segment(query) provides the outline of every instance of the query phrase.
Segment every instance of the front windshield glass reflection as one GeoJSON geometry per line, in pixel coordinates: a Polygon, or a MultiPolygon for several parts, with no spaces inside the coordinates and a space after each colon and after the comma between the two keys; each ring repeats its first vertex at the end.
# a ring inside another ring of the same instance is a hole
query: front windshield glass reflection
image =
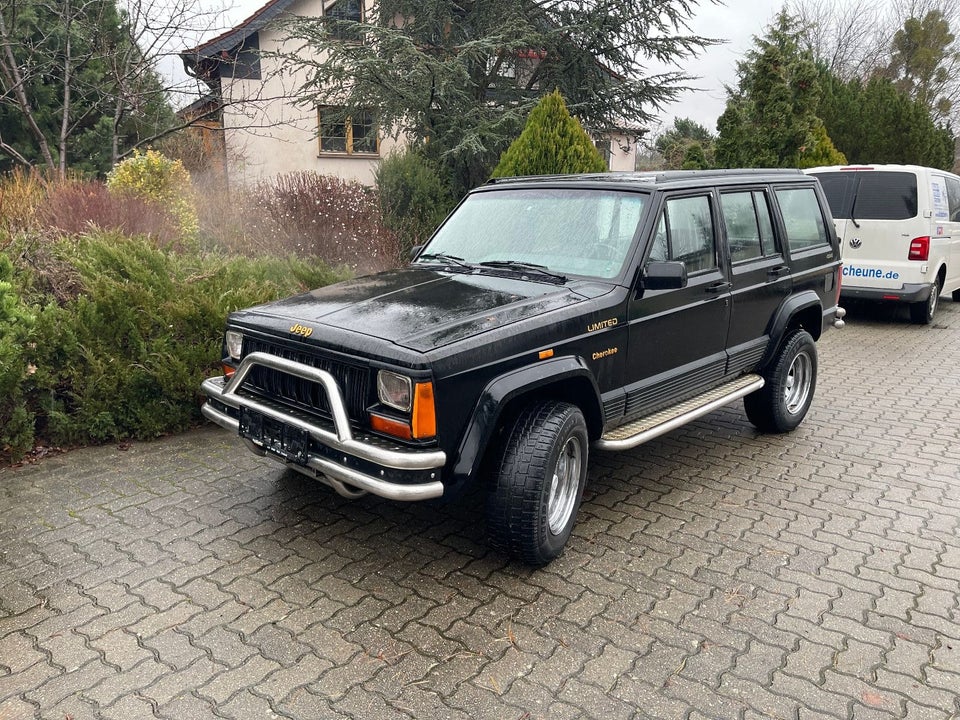
{"type": "MultiPolygon", "coordinates": [[[[609,279],[617,276],[628,258],[629,251],[647,200],[647,194],[605,190],[536,188],[532,189],[509,189],[477,193],[467,198],[422,251],[424,255],[449,255],[470,264],[510,261],[546,266],[553,273],[609,279]]],[[[427,264],[436,262],[423,257],[418,263],[427,264]]]]}

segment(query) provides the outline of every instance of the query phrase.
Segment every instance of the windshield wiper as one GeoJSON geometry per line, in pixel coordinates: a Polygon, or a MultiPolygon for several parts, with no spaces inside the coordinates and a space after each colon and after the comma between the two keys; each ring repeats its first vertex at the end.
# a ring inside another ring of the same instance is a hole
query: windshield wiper
{"type": "Polygon", "coordinates": [[[444,253],[423,253],[417,257],[417,260],[435,260],[450,263],[468,269],[472,269],[474,266],[464,260],[464,258],[444,253]]]}
{"type": "Polygon", "coordinates": [[[547,266],[533,263],[511,260],[494,260],[478,263],[484,267],[511,269],[521,271],[533,272],[543,276],[552,278],[560,282],[566,282],[567,278],[564,275],[550,271],[547,266]]]}
{"type": "Polygon", "coordinates": [[[850,218],[856,228],[859,229],[860,225],[854,216],[854,211],[856,208],[856,203],[859,195],[860,185],[859,179],[856,179],[856,189],[855,189],[851,204],[850,218]]]}

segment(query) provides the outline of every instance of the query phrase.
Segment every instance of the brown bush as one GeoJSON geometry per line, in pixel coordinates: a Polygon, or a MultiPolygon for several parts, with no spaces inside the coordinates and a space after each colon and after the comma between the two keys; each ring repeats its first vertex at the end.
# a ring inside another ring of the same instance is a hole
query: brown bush
{"type": "Polygon", "coordinates": [[[94,228],[109,231],[116,231],[128,236],[144,235],[149,237],[162,246],[175,246],[181,243],[180,228],[176,217],[160,205],[136,197],[111,194],[103,183],[94,181],[68,181],[50,185],[37,210],[37,217],[41,227],[63,234],[77,234],[87,232],[94,228]]]}
{"type": "Polygon", "coordinates": [[[201,233],[231,251],[251,255],[293,255],[300,258],[318,258],[331,266],[346,266],[358,274],[397,266],[398,256],[396,236],[384,227],[376,194],[361,184],[311,172],[298,172],[280,176],[271,181],[262,182],[252,189],[234,191],[228,195],[209,190],[200,194],[201,233]]]}

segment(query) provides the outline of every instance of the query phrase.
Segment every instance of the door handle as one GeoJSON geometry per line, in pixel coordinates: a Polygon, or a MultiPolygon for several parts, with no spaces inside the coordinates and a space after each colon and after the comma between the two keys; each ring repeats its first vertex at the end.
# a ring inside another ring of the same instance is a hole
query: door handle
{"type": "Polygon", "coordinates": [[[733,286],[731,282],[721,281],[712,284],[706,287],[706,291],[711,293],[718,294],[730,290],[733,286]]]}
{"type": "Polygon", "coordinates": [[[768,275],[774,278],[778,278],[790,272],[789,266],[781,265],[768,270],[768,275]]]}

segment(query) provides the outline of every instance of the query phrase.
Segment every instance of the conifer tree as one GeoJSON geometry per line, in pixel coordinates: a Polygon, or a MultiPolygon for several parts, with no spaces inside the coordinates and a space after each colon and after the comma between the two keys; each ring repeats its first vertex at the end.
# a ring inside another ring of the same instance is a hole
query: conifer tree
{"type": "Polygon", "coordinates": [[[555,90],[552,94],[544,96],[531,113],[521,134],[504,153],[493,173],[493,177],[600,172],[607,171],[606,163],[586,132],[575,118],[571,116],[559,91],[555,90]]]}
{"type": "Polygon", "coordinates": [[[847,157],[838,150],[830,138],[822,121],[817,120],[812,131],[812,143],[808,146],[802,147],[799,156],[798,167],[803,168],[834,165],[847,165],[847,157]]]}

